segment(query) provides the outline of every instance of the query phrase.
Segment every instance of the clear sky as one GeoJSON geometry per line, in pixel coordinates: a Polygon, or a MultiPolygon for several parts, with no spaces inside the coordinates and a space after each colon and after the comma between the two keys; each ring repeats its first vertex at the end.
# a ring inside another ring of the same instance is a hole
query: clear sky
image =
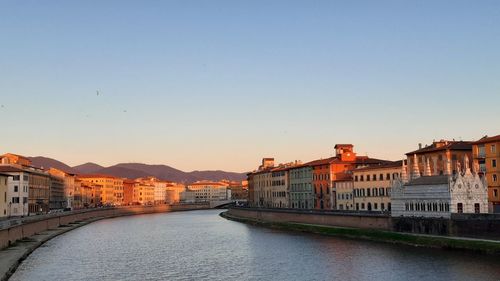
{"type": "Polygon", "coordinates": [[[0,0],[0,153],[10,152],[31,156],[44,155],[75,165],[90,161],[106,166],[121,162],[139,162],[170,165],[185,170],[218,169],[246,172],[257,167],[262,157],[274,157],[280,162],[299,160],[307,161],[332,156],[334,143],[353,143],[358,154],[396,160],[422,143],[426,144],[440,138],[474,140],[486,135],[500,134],[500,1],[368,1],[113,1],[26,1],[0,0]]]}

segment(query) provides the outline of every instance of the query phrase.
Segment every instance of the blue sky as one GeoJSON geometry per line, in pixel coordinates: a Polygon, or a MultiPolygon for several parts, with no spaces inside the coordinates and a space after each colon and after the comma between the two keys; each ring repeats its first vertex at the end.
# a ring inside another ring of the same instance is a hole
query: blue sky
{"type": "Polygon", "coordinates": [[[358,154],[397,160],[420,144],[443,138],[471,140],[500,133],[500,1],[0,1],[0,112],[3,128],[0,138],[0,152],[50,156],[72,165],[91,161],[104,165],[126,162],[162,163],[186,170],[217,169],[245,171],[255,168],[262,157],[275,157],[278,161],[309,160],[332,155],[334,143],[353,143],[358,154]]]}

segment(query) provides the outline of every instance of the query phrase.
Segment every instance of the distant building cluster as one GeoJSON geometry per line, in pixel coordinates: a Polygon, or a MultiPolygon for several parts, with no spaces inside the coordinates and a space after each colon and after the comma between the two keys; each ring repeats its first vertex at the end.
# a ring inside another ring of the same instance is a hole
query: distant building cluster
{"type": "Polygon", "coordinates": [[[8,153],[0,156],[0,217],[18,217],[45,214],[52,212],[100,207],[105,206],[144,205],[178,204],[183,203],[204,203],[212,201],[239,199],[247,199],[247,181],[240,182],[224,181],[216,182],[201,181],[186,185],[182,183],[163,180],[153,177],[131,179],[99,174],[85,175],[72,174],[53,168],[34,167],[29,157],[8,153]]]}
{"type": "Polygon", "coordinates": [[[451,213],[500,213],[500,169],[498,165],[500,158],[500,135],[492,137],[484,137],[477,141],[469,141],[441,140],[425,146],[419,145],[417,150],[406,153],[405,159],[398,161],[391,161],[356,155],[353,144],[336,144],[335,149],[335,156],[304,163],[298,161],[282,164],[275,164],[273,158],[264,158],[261,165],[254,171],[248,174],[248,204],[253,207],[327,210],[391,212],[393,216],[439,217],[448,218],[451,213]]]}

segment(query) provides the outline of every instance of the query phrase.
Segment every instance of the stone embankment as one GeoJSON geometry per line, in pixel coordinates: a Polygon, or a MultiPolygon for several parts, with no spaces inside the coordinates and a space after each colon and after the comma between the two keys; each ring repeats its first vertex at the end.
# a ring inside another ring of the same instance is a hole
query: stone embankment
{"type": "MultiPolygon", "coordinates": [[[[375,214],[356,212],[326,212],[291,210],[244,208],[232,208],[220,215],[231,220],[257,225],[288,230],[307,232],[358,239],[426,247],[477,251],[489,254],[500,255],[500,237],[495,237],[498,239],[486,239],[466,237],[461,237],[450,235],[435,235],[416,233],[399,232],[394,230],[392,223],[393,219],[389,216],[385,214],[375,214]]],[[[484,234],[477,233],[478,237],[484,236],[484,234]]],[[[477,224],[477,219],[470,222],[477,224]]]]}
{"type": "Polygon", "coordinates": [[[50,239],[71,230],[98,220],[123,216],[193,210],[209,209],[208,204],[190,204],[186,205],[170,205],[148,206],[137,206],[114,208],[92,209],[47,215],[30,217],[18,220],[3,221],[0,231],[0,280],[3,281],[8,279],[14,272],[22,261],[37,248],[50,239]]]}

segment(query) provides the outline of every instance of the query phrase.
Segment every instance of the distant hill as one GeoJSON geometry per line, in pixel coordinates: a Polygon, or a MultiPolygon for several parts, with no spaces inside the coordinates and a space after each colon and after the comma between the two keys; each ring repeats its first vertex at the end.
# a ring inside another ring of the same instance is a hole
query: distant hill
{"type": "Polygon", "coordinates": [[[224,179],[239,181],[246,179],[246,175],[243,173],[239,173],[220,171],[201,171],[185,172],[166,165],[151,165],[139,163],[123,163],[97,171],[97,172],[122,177],[127,174],[139,176],[128,176],[133,178],[135,177],[154,176],[161,179],[179,182],[184,182],[188,183],[200,180],[207,180],[218,181],[224,179]]]}
{"type": "Polygon", "coordinates": [[[160,179],[178,182],[190,183],[201,180],[219,181],[224,179],[236,181],[240,181],[246,179],[245,173],[237,173],[218,170],[214,171],[199,171],[185,172],[166,165],[153,165],[138,163],[121,163],[107,168],[91,162],[72,167],[69,166],[64,163],[54,159],[38,156],[40,157],[27,157],[33,161],[33,166],[42,167],[46,169],[51,167],[59,169],[69,173],[80,174],[104,174],[126,178],[137,178],[141,177],[154,176],[160,179]]]}
{"type": "Polygon", "coordinates": [[[92,174],[102,169],[104,169],[104,167],[94,163],[89,162],[84,164],[76,166],[73,167],[74,170],[78,171],[78,173],[83,174],[92,174]]]}
{"type": "Polygon", "coordinates": [[[43,167],[44,169],[55,168],[64,171],[68,173],[72,173],[73,174],[78,173],[78,171],[66,164],[57,160],[50,158],[39,156],[35,157],[28,157],[32,162],[34,167],[43,167]]]}

